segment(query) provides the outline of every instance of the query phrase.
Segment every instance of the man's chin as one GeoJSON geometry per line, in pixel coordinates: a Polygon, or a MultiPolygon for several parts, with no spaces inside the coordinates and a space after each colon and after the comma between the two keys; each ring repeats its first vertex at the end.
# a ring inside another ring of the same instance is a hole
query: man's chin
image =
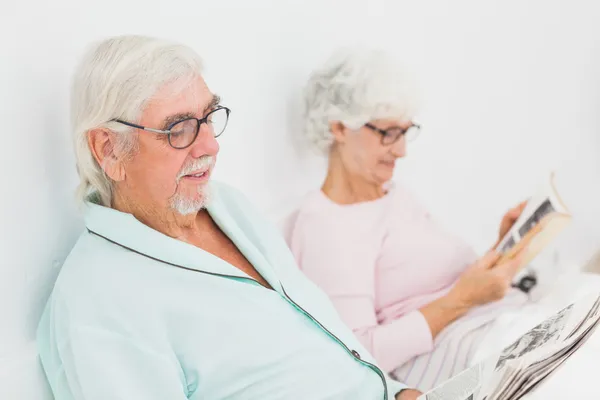
{"type": "Polygon", "coordinates": [[[181,215],[187,215],[198,212],[206,207],[210,200],[210,192],[207,185],[200,186],[197,193],[187,194],[176,193],[171,199],[170,202],[171,208],[181,215]]]}

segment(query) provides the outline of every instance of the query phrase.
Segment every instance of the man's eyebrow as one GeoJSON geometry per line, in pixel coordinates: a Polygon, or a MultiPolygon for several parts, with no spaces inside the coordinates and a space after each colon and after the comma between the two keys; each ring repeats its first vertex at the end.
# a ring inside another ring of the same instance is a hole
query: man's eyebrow
{"type": "Polygon", "coordinates": [[[190,112],[186,112],[182,113],[178,113],[167,117],[163,120],[162,128],[160,129],[164,130],[168,130],[169,126],[176,122],[189,118],[195,118],[195,114],[190,112]]]}
{"type": "Polygon", "coordinates": [[[204,112],[205,114],[213,109],[218,105],[220,104],[221,100],[220,96],[214,94],[211,100],[207,106],[205,107],[204,112]]]}
{"type": "MultiPolygon", "coordinates": [[[[169,126],[176,122],[189,118],[196,118],[195,113],[189,112],[182,112],[184,113],[179,113],[168,116],[163,121],[161,130],[168,130],[169,126]]],[[[220,104],[221,100],[220,96],[216,95],[213,95],[212,99],[204,109],[203,114],[205,114],[213,110],[216,106],[220,104]]]]}

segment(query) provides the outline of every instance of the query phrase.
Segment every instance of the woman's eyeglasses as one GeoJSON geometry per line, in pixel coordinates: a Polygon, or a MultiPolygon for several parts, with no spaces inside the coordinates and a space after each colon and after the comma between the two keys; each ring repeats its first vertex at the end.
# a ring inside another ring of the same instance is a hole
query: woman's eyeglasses
{"type": "Polygon", "coordinates": [[[405,136],[407,141],[413,141],[419,134],[422,127],[418,124],[412,123],[412,125],[405,129],[398,127],[393,127],[386,129],[381,129],[370,123],[366,123],[364,126],[382,135],[381,140],[382,145],[390,145],[394,143],[403,136],[405,136]]]}

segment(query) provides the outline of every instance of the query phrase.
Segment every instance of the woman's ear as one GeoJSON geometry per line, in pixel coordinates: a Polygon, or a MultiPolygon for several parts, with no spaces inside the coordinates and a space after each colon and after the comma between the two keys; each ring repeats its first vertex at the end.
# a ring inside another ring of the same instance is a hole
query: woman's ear
{"type": "Polygon", "coordinates": [[[125,172],[123,164],[123,154],[120,154],[117,150],[117,139],[114,133],[108,130],[99,128],[88,132],[88,144],[96,161],[104,171],[106,175],[114,181],[121,181],[125,179],[125,172]]]}
{"type": "Polygon", "coordinates": [[[342,122],[338,121],[332,121],[329,123],[329,127],[330,131],[334,138],[336,142],[340,143],[344,143],[346,139],[348,129],[347,128],[342,122]]]}

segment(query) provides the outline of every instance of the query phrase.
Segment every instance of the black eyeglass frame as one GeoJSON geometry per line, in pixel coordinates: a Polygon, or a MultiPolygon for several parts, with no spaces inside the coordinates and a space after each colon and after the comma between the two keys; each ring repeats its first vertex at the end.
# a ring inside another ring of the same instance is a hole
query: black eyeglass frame
{"type": "Polygon", "coordinates": [[[158,134],[168,135],[168,141],[170,146],[176,149],[184,149],[192,145],[196,139],[203,123],[208,124],[208,120],[211,115],[216,112],[222,110],[226,110],[227,119],[222,131],[213,137],[217,138],[223,134],[228,124],[229,118],[231,111],[229,108],[222,106],[218,106],[201,119],[192,117],[182,119],[169,124],[166,130],[154,129],[119,119],[113,119],[111,121],[135,128],[158,134]],[[174,146],[171,140],[171,129],[176,125],[187,120],[195,120],[198,122],[194,136],[190,143],[182,147],[174,146]]]}
{"type": "Polygon", "coordinates": [[[413,122],[409,127],[405,129],[398,127],[393,127],[386,130],[379,128],[374,125],[370,123],[366,123],[364,126],[382,135],[381,140],[382,145],[390,145],[396,142],[401,137],[406,135],[408,131],[412,129],[416,129],[416,134],[412,141],[420,133],[421,129],[421,125],[413,122]],[[390,137],[394,138],[390,142],[385,139],[390,137]],[[399,133],[394,134],[390,134],[389,131],[394,131],[399,133]]]}

